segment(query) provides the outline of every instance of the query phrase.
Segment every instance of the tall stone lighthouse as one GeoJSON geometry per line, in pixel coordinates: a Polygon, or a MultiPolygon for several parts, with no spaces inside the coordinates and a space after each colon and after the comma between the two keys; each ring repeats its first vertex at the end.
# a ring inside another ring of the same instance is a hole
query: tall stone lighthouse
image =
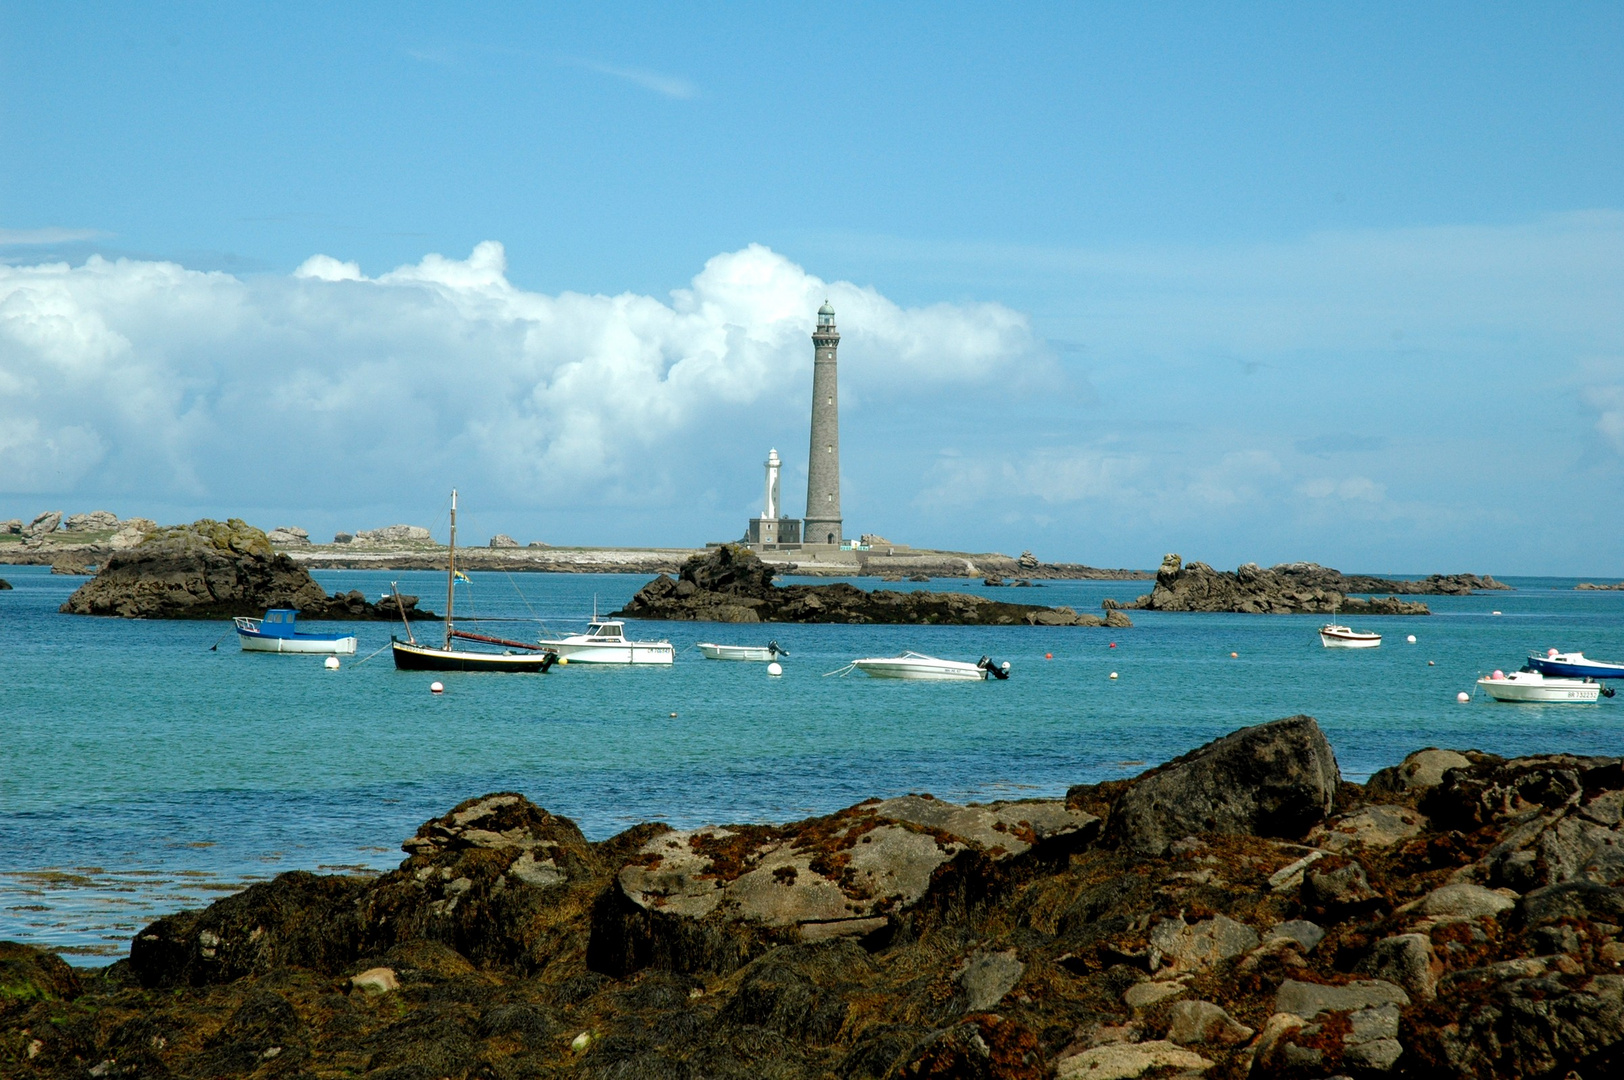
{"type": "Polygon", "coordinates": [[[842,541],[842,518],[840,500],[840,465],[838,415],[837,352],[840,336],[835,325],[835,312],[827,300],[818,312],[817,325],[812,337],[815,348],[807,502],[802,534],[802,543],[839,545],[842,541]]]}

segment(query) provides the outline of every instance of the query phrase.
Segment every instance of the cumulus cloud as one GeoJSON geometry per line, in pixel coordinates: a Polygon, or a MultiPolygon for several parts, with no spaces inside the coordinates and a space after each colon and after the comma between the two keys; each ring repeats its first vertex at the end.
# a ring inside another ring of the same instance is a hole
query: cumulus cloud
{"type": "Polygon", "coordinates": [[[92,257],[81,265],[0,266],[0,494],[94,490],[184,501],[297,507],[420,502],[413,489],[459,482],[513,505],[670,504],[714,475],[718,457],[759,458],[757,429],[803,431],[813,313],[826,297],[834,303],[842,331],[842,390],[883,404],[905,394],[910,401],[1032,363],[1045,355],[1023,315],[992,303],[902,308],[871,288],[821,279],[758,244],[713,257],[687,286],[666,297],[535,293],[509,282],[503,245],[485,241],[464,260],[434,255],[375,277],[328,254],[312,255],[292,275],[243,278],[161,262],[92,257]]]}

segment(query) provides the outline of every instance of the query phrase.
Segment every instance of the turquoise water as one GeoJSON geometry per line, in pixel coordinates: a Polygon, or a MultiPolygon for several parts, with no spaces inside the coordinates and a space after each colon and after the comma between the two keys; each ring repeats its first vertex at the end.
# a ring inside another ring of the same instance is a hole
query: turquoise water
{"type": "MultiPolygon", "coordinates": [[[[1519,706],[1454,700],[1481,672],[1518,667],[1530,649],[1580,649],[1597,658],[1624,659],[1624,593],[1573,592],[1574,580],[1512,579],[1519,591],[1428,598],[1434,617],[1356,619],[1387,636],[1378,651],[1323,650],[1315,633],[1321,618],[1133,613],[1133,629],[633,624],[634,636],[667,637],[678,646],[678,663],[667,669],[567,666],[544,676],[396,673],[386,652],[362,664],[398,626],[354,623],[361,650],[334,673],[319,658],[242,654],[226,622],[134,622],[59,615],[56,608],[81,581],[22,566],[4,568],[15,590],[0,593],[0,830],[0,937],[62,947],[86,963],[125,953],[129,936],[148,920],[289,869],[383,870],[400,862],[399,843],[423,821],[471,795],[511,788],[602,838],[637,822],[781,821],[837,809],[868,797],[924,790],[953,801],[1059,795],[1071,784],[1129,775],[1242,725],[1302,712],[1319,718],[1349,779],[1360,779],[1421,745],[1475,747],[1507,754],[1551,750],[1613,754],[1624,752],[1624,696],[1592,706],[1519,706]],[[986,653],[1013,666],[1008,682],[932,684],[821,676],[856,657],[912,650],[971,661],[986,653]],[[763,665],[704,661],[692,644],[703,640],[762,644],[774,637],[789,651],[783,678],[768,679],[763,665]]],[[[494,617],[541,617],[555,631],[580,629],[594,606],[613,611],[646,581],[643,576],[476,574],[463,604],[494,617]]],[[[1145,582],[1052,582],[999,597],[1097,611],[1104,596],[1130,600],[1145,582]]],[[[391,578],[439,611],[445,580],[435,573],[317,572],[324,587],[384,593],[391,578]]],[[[935,581],[920,587],[982,592],[979,582],[935,581]]],[[[489,623],[488,633],[525,637],[528,625],[489,623]]]]}

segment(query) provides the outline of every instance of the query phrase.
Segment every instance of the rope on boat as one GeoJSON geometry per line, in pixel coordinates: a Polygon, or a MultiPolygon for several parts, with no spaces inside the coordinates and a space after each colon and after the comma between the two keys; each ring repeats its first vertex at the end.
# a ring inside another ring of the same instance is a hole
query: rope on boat
{"type": "Polygon", "coordinates": [[[383,646],[366,657],[352,665],[352,668],[360,666],[390,647],[391,643],[383,646]]]}
{"type": "Polygon", "coordinates": [[[855,670],[856,666],[855,662],[846,665],[833,671],[823,673],[822,677],[828,677],[833,676],[844,677],[850,674],[851,671],[855,670]]]}

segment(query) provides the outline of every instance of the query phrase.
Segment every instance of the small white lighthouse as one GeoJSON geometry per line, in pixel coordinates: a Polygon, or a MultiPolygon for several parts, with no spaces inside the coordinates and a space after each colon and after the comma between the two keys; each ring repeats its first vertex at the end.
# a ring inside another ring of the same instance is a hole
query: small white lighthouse
{"type": "Polygon", "coordinates": [[[781,518],[780,475],[782,463],[776,449],[771,449],[765,464],[765,505],[762,517],[750,519],[744,542],[760,548],[797,547],[801,540],[801,523],[799,519],[781,518]]]}
{"type": "Polygon", "coordinates": [[[780,493],[780,474],[781,462],[775,448],[770,450],[768,458],[765,464],[766,476],[765,508],[762,516],[763,520],[775,520],[779,519],[780,493]]]}

